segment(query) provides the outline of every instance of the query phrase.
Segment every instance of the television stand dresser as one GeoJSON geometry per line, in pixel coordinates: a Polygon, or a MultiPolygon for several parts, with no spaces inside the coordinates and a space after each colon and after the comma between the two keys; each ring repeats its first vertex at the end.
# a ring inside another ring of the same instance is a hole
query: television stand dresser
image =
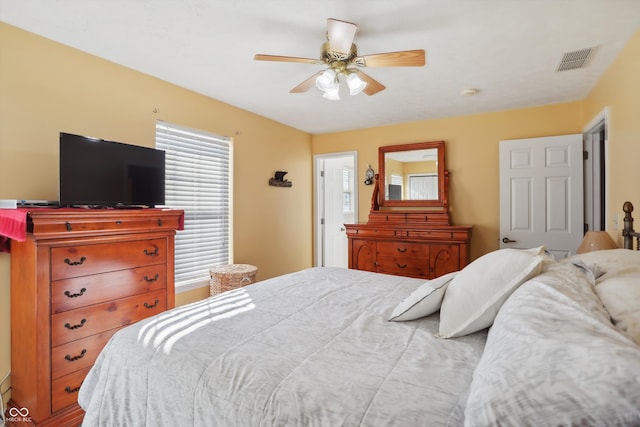
{"type": "Polygon", "coordinates": [[[444,168],[444,142],[439,141],[383,147],[379,149],[379,174],[376,174],[369,219],[366,224],[345,224],[348,241],[348,268],[405,276],[430,279],[461,269],[469,263],[471,226],[451,225],[448,209],[448,189],[449,173],[444,168]],[[411,178],[417,178],[417,183],[412,188],[411,178]],[[392,174],[397,184],[384,184],[392,182],[392,174]]]}
{"type": "Polygon", "coordinates": [[[11,240],[11,383],[12,397],[8,407],[19,409],[13,413],[28,413],[27,424],[21,421],[14,425],[60,426],[76,426],[81,424],[84,413],[77,403],[77,394],[84,378],[101,350],[113,334],[122,327],[174,307],[174,242],[176,230],[182,227],[183,211],[167,209],[32,209],[27,216],[27,240],[21,241],[11,240]]]}

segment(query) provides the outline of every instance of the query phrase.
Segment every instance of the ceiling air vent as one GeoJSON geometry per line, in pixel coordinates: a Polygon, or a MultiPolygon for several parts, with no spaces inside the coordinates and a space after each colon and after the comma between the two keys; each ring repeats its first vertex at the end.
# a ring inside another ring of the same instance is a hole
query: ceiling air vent
{"type": "Polygon", "coordinates": [[[564,53],[560,62],[557,67],[555,71],[563,71],[582,68],[586,66],[588,61],[592,55],[596,48],[587,48],[583,49],[564,53]]]}

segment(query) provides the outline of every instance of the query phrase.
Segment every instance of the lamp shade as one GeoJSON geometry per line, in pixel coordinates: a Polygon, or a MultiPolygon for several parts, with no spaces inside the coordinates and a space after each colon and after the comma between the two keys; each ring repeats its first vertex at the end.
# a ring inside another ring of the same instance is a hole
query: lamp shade
{"type": "Polygon", "coordinates": [[[618,247],[611,237],[606,231],[588,231],[583,240],[576,253],[579,254],[593,251],[609,249],[614,249],[618,247]]]}
{"type": "Polygon", "coordinates": [[[316,78],[316,84],[317,88],[323,91],[331,90],[334,86],[337,86],[336,81],[336,72],[332,69],[327,69],[321,74],[316,78]]]}
{"type": "Polygon", "coordinates": [[[346,76],[346,81],[349,87],[350,93],[351,96],[358,94],[364,90],[367,85],[367,83],[362,80],[356,73],[351,73],[346,76]]]}
{"type": "Polygon", "coordinates": [[[340,100],[339,91],[339,86],[338,84],[334,84],[333,86],[324,91],[322,97],[331,100],[340,100]]]}

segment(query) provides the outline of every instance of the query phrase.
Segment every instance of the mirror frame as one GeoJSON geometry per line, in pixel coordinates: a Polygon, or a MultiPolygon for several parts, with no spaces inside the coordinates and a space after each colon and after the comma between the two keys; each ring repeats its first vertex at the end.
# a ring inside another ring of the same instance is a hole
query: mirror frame
{"type": "Polygon", "coordinates": [[[387,207],[445,207],[447,199],[445,183],[445,145],[444,141],[433,141],[431,142],[423,142],[379,147],[378,159],[379,177],[379,205],[387,207]],[[437,148],[437,154],[438,194],[438,199],[430,200],[385,200],[385,190],[386,186],[385,179],[385,153],[428,149],[437,148]]]}

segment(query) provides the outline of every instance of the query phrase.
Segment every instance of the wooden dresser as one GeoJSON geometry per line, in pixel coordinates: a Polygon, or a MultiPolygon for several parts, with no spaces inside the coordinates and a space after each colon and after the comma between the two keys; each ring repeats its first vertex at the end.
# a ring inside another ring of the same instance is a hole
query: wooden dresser
{"type": "Polygon", "coordinates": [[[397,275],[431,279],[461,269],[469,263],[469,244],[472,226],[456,226],[445,224],[431,224],[428,219],[430,215],[424,213],[418,214],[411,212],[392,211],[387,213],[370,215],[369,223],[363,224],[345,224],[349,245],[349,268],[397,275]]]}
{"type": "Polygon", "coordinates": [[[174,237],[182,222],[183,211],[156,209],[122,210],[36,209],[29,214],[27,240],[23,242],[11,241],[11,382],[12,398],[8,406],[27,410],[33,425],[62,426],[81,424],[83,412],[76,402],[80,385],[102,348],[117,330],[129,324],[174,307],[174,237]]]}
{"type": "Polygon", "coordinates": [[[373,191],[368,222],[364,224],[345,224],[348,241],[348,268],[419,278],[430,279],[464,268],[470,261],[470,241],[472,226],[452,225],[449,214],[449,173],[445,168],[445,141],[432,141],[379,147],[379,174],[375,174],[375,186],[373,191]]]}

